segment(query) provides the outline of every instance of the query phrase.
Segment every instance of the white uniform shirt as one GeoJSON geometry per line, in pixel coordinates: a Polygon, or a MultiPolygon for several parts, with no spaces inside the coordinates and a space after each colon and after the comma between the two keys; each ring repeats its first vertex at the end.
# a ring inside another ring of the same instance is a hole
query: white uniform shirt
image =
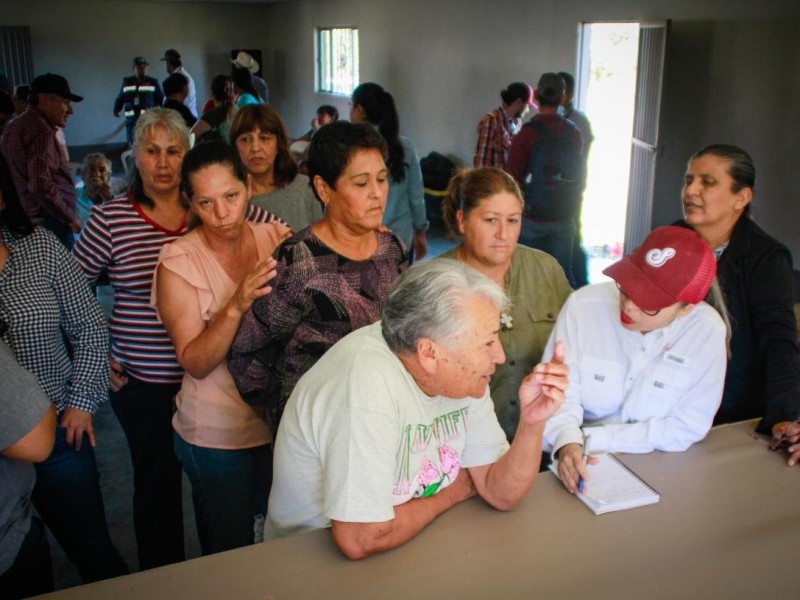
{"type": "Polygon", "coordinates": [[[569,443],[583,443],[583,432],[592,436],[590,451],[642,453],[654,450],[682,451],[704,438],[711,426],[722,397],[726,366],[725,325],[716,310],[705,303],[700,303],[685,317],[678,318],[664,328],[643,334],[625,329],[620,322],[619,293],[613,281],[585,287],[573,293],[562,310],[544,353],[547,361],[551,357],[555,341],[560,340],[565,343],[565,360],[570,369],[570,383],[565,402],[547,422],[544,435],[545,450],[554,451],[569,443]]]}
{"type": "Polygon", "coordinates": [[[183,103],[191,112],[196,118],[198,115],[196,100],[196,89],[194,80],[189,73],[181,66],[176,68],[173,72],[181,74],[187,78],[188,82],[188,94],[183,103]]]}

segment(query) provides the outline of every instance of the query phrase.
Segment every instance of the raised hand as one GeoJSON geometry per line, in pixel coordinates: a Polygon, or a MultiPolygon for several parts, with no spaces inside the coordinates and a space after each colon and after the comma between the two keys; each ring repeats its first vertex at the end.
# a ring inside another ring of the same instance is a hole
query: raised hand
{"type": "Polygon", "coordinates": [[[560,341],[555,344],[553,356],[550,361],[536,365],[532,371],[522,382],[519,390],[520,412],[520,420],[528,424],[535,424],[544,422],[555,412],[565,399],[565,392],[569,385],[568,376],[569,368],[564,362],[564,343],[560,341]]]}

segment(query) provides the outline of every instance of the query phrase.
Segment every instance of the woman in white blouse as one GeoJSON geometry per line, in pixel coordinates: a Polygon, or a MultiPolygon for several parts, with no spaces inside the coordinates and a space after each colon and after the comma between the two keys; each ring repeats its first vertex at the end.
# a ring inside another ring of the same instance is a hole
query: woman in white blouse
{"type": "Polygon", "coordinates": [[[565,343],[565,360],[570,368],[570,384],[565,402],[546,424],[544,444],[558,459],[559,476],[567,489],[576,493],[581,478],[590,483],[582,455],[585,442],[591,436],[591,453],[618,452],[683,451],[707,435],[721,399],[725,375],[729,329],[724,304],[715,281],[716,262],[707,244],[693,231],[679,227],[664,227],[654,230],[636,251],[603,271],[615,281],[591,285],[574,292],[562,310],[543,356],[549,357],[557,340],[565,343]]]}

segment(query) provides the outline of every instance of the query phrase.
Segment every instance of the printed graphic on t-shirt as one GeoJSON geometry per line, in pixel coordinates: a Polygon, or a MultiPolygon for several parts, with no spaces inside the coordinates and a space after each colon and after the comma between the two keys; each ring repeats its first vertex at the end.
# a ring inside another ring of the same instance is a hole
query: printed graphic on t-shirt
{"type": "Polygon", "coordinates": [[[431,424],[409,424],[404,428],[400,462],[393,493],[395,497],[395,506],[412,498],[427,497],[434,494],[454,481],[461,467],[459,449],[463,450],[468,413],[468,406],[436,417],[431,424]]]}

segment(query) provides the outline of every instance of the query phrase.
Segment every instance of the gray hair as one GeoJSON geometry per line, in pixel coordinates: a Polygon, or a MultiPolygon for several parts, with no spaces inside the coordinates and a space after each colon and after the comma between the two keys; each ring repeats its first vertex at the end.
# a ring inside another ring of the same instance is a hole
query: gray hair
{"type": "Polygon", "coordinates": [[[165,129],[171,139],[175,139],[187,152],[190,148],[190,142],[189,131],[181,115],[176,111],[171,109],[156,107],[142,113],[137,122],[133,132],[133,154],[137,156],[140,145],[143,141],[154,133],[155,128],[160,127],[165,129]]]}
{"type": "Polygon", "coordinates": [[[98,152],[94,152],[88,154],[83,158],[81,171],[82,175],[92,163],[96,160],[102,160],[106,165],[110,174],[112,170],[112,164],[111,160],[102,153],[98,152]]]}
{"type": "Polygon", "coordinates": [[[405,272],[398,280],[391,291],[383,309],[381,326],[383,337],[392,351],[398,354],[415,352],[417,340],[424,338],[446,345],[467,329],[468,325],[464,315],[464,305],[472,298],[483,297],[492,302],[500,313],[508,309],[509,301],[503,290],[494,282],[462,262],[451,259],[437,259],[416,264],[405,272]]]}

